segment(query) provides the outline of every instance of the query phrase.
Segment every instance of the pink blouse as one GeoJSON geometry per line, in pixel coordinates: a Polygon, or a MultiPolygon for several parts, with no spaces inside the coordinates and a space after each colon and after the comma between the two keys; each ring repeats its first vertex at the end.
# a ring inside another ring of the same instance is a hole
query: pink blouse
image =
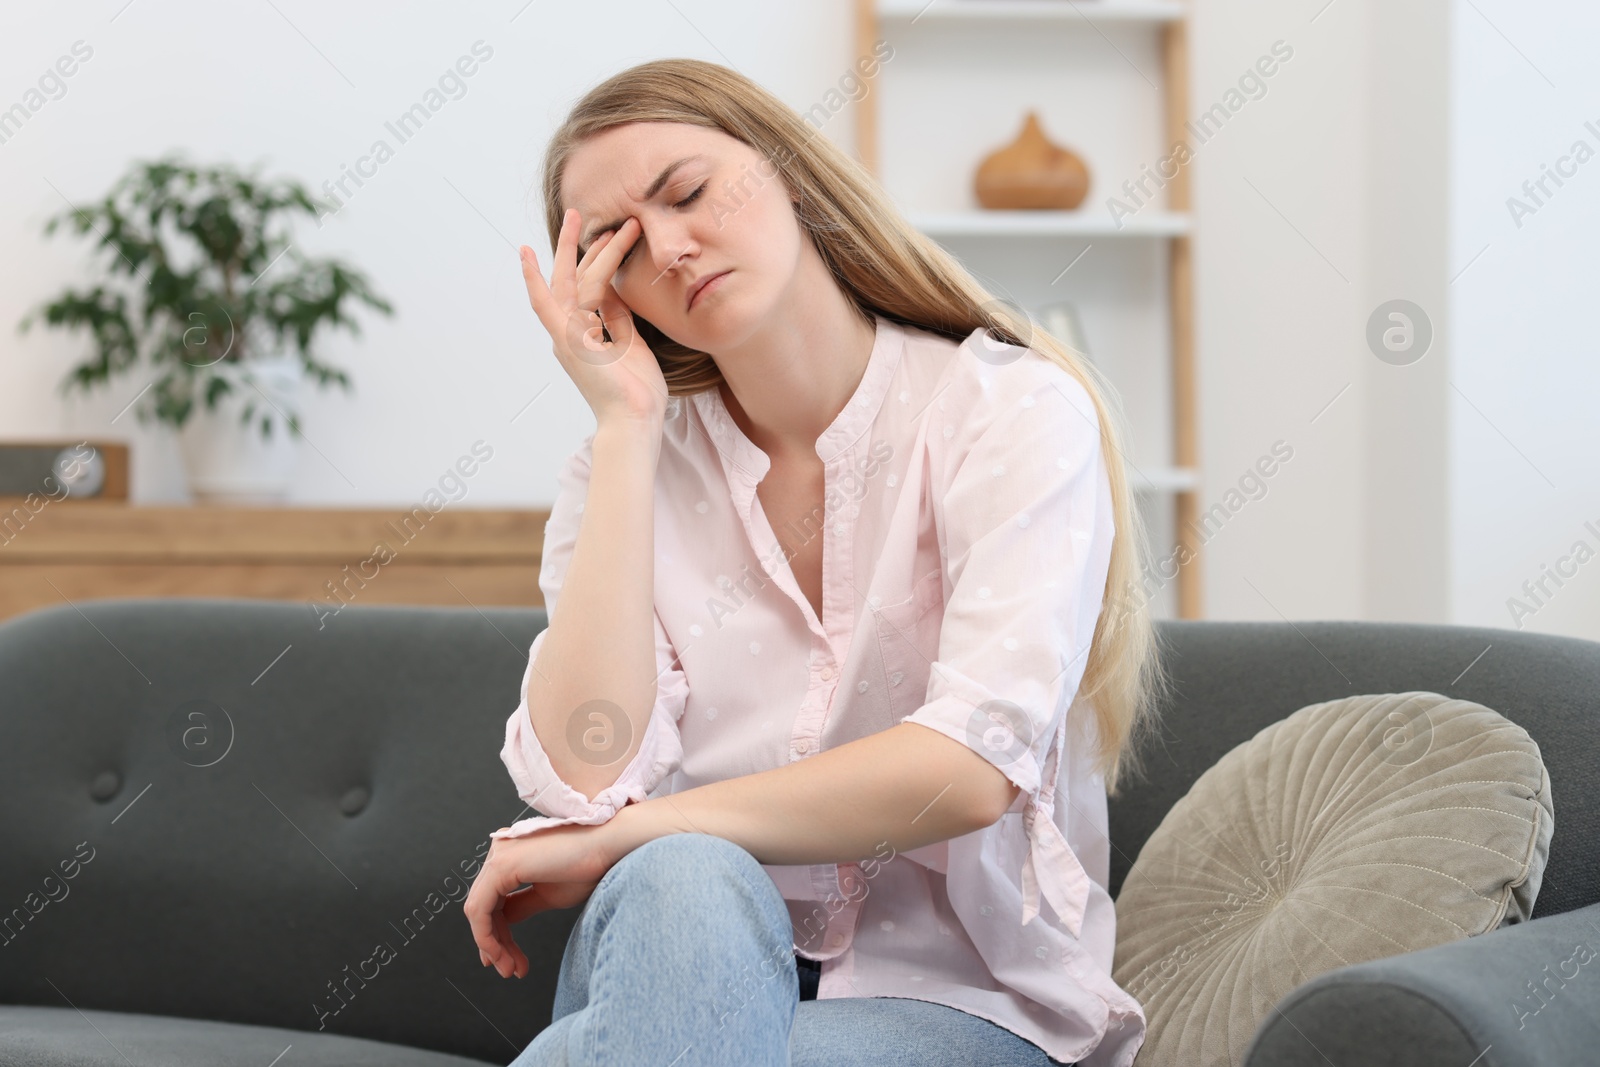
{"type": "MultiPolygon", "coordinates": [[[[822,617],[802,594],[755,493],[770,461],[734,424],[717,389],[669,401],[655,483],[657,700],[638,752],[614,783],[591,800],[557,777],[530,723],[525,691],[544,631],[535,637],[501,756],[522,799],[541,812],[491,835],[511,838],[565,823],[601,824],[630,802],[767,770],[906,722],[918,723],[977,750],[1022,790],[996,824],[897,856],[887,847],[857,863],[764,867],[790,906],[798,954],[823,962],[817,998],[890,995],[941,1003],[996,1022],[1064,1061],[1102,1067],[1130,1066],[1146,1032],[1143,1007],[1111,979],[1116,915],[1107,891],[1109,848],[1104,780],[1090,769],[1094,718],[1077,694],[1106,583],[1115,524],[1096,411],[1083,385],[1036,352],[996,341],[979,329],[960,342],[876,315],[875,341],[862,380],[815,447],[825,466],[825,519],[813,530],[790,530],[790,542],[823,536],[822,617]]],[[[541,590],[553,614],[582,518],[593,435],[565,463],[545,534],[541,590]]]]}

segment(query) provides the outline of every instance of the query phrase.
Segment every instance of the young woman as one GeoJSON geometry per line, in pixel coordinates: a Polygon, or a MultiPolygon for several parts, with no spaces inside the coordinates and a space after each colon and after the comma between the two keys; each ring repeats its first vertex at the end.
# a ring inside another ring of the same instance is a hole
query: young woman
{"type": "Polygon", "coordinates": [[[530,967],[509,926],[541,910],[584,905],[562,960],[552,1021],[515,1064],[1130,1064],[1145,1034],[1142,1007],[1110,979],[1116,917],[1108,893],[1107,795],[1129,769],[1165,681],[1139,585],[1144,537],[1127,483],[1110,389],[1090,364],[987,293],[954,259],[906,223],[870,176],[783,103],[733,70],[675,58],[642,64],[601,83],[579,102],[548,146],[543,189],[555,260],[548,287],[531,248],[521,249],[527,292],[561,365],[593,409],[598,428],[566,462],[546,531],[541,584],[551,621],[535,640],[501,755],[524,801],[544,813],[499,830],[464,907],[485,965],[522,978],[530,967]]]}

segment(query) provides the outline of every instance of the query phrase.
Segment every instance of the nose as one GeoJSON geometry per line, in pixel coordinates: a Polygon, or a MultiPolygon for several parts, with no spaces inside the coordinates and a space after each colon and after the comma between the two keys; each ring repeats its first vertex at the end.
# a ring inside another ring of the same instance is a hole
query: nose
{"type": "Polygon", "coordinates": [[[670,269],[691,255],[697,253],[697,246],[687,224],[677,220],[656,219],[645,225],[641,219],[643,230],[640,239],[647,242],[651,259],[657,271],[657,280],[661,279],[670,269]]]}

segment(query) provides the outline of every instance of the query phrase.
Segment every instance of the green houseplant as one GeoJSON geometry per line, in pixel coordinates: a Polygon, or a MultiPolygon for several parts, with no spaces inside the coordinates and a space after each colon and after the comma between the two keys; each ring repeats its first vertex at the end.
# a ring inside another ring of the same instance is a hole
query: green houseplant
{"type": "Polygon", "coordinates": [[[393,309],[355,268],[334,259],[309,259],[293,246],[291,223],[301,213],[319,221],[328,212],[297,181],[267,181],[228,165],[194,166],[174,154],[160,160],[135,162],[99,202],[70,208],[45,222],[46,236],[65,225],[78,235],[91,235],[105,256],[101,276],[87,290],[69,289],[32,310],[18,326],[24,334],[37,319],[52,327],[89,333],[94,352],[71,369],[59,388],[64,396],[94,388],[149,361],[149,380],[134,400],[137,419],[169,425],[180,434],[191,490],[201,500],[272,501],[286,494],[296,440],[303,436],[293,399],[305,377],[353,391],[347,373],[316,358],[313,341],[330,327],[362,332],[351,312],[357,303],[390,315],[393,309]]]}

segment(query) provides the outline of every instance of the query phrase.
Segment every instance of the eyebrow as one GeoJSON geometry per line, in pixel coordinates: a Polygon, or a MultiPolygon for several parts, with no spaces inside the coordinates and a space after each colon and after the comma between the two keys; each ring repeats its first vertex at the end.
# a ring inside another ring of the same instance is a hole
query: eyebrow
{"type": "MultiPolygon", "coordinates": [[[[675,160],[662,169],[645,191],[640,201],[647,201],[656,196],[679,167],[689,163],[704,160],[704,154],[696,154],[675,160]]],[[[627,221],[626,216],[606,223],[590,230],[578,243],[582,246],[586,246],[603,234],[618,230],[627,221]]]]}

